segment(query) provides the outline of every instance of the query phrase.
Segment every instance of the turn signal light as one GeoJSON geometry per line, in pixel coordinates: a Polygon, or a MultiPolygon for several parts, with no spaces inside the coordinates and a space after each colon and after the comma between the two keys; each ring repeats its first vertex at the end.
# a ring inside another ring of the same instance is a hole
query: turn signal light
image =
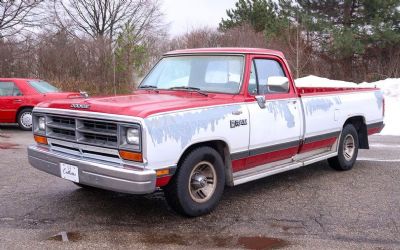
{"type": "Polygon", "coordinates": [[[158,170],[157,169],[156,174],[157,178],[159,176],[169,175],[170,172],[169,169],[161,169],[163,170],[158,170]]]}
{"type": "Polygon", "coordinates": [[[47,145],[48,143],[47,138],[43,136],[34,135],[34,139],[37,143],[42,144],[43,144],[47,145]]]}
{"type": "Polygon", "coordinates": [[[139,162],[143,162],[143,157],[141,153],[134,152],[122,150],[119,150],[119,154],[122,159],[127,160],[139,162]]]}

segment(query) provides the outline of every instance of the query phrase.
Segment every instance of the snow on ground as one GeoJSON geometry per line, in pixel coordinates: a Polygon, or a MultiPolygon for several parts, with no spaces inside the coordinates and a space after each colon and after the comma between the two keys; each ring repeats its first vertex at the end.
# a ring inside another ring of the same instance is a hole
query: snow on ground
{"type": "Polygon", "coordinates": [[[296,79],[296,86],[301,87],[366,87],[375,87],[380,88],[385,98],[385,116],[384,120],[385,124],[385,127],[380,134],[383,135],[396,135],[400,136],[400,78],[396,79],[390,78],[376,82],[356,84],[357,83],[343,81],[333,80],[310,75],[302,78],[296,79]]]}
{"type": "Polygon", "coordinates": [[[295,82],[297,87],[359,87],[356,83],[329,79],[311,75],[306,77],[296,79],[295,82]]]}

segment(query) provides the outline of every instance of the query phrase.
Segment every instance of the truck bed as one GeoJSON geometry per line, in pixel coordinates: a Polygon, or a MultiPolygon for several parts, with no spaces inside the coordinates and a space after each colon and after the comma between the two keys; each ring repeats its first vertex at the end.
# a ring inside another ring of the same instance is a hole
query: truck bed
{"type": "Polygon", "coordinates": [[[325,94],[334,93],[352,92],[371,91],[379,90],[376,88],[362,88],[354,87],[356,88],[348,87],[296,87],[297,91],[300,95],[315,94],[322,94],[327,93],[325,94]]]}

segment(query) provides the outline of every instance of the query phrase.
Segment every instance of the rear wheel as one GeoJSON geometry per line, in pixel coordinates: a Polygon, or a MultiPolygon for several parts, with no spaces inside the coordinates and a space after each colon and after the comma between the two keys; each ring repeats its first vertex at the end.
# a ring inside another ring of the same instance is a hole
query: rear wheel
{"type": "Polygon", "coordinates": [[[337,156],[332,158],[328,159],[329,165],[333,168],[340,171],[344,171],[352,169],[355,163],[358,153],[359,144],[357,131],[352,124],[347,124],[344,128],[341,135],[339,143],[338,154],[337,156]]]}
{"type": "Polygon", "coordinates": [[[223,160],[217,151],[210,147],[200,147],[189,153],[178,167],[178,170],[171,181],[165,189],[165,194],[168,204],[176,211],[181,214],[192,217],[209,213],[216,207],[222,195],[225,184],[225,177],[223,160]]]}
{"type": "Polygon", "coordinates": [[[27,131],[32,130],[32,108],[23,108],[18,114],[17,119],[20,129],[25,130],[27,131]]]}

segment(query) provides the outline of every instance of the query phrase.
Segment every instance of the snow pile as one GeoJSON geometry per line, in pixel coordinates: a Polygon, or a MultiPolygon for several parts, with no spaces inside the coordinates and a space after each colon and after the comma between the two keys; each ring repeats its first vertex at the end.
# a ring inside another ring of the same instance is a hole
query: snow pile
{"type": "Polygon", "coordinates": [[[329,79],[311,75],[309,75],[309,76],[301,78],[295,79],[295,83],[297,87],[359,87],[356,83],[329,79]]]}
{"type": "Polygon", "coordinates": [[[391,79],[391,78],[375,82],[357,84],[352,82],[348,82],[328,79],[310,75],[302,78],[296,79],[296,86],[301,87],[351,87],[355,88],[360,87],[375,87],[380,88],[385,98],[385,116],[384,120],[385,124],[385,127],[380,134],[383,135],[400,135],[400,78],[396,79],[391,79]]]}

